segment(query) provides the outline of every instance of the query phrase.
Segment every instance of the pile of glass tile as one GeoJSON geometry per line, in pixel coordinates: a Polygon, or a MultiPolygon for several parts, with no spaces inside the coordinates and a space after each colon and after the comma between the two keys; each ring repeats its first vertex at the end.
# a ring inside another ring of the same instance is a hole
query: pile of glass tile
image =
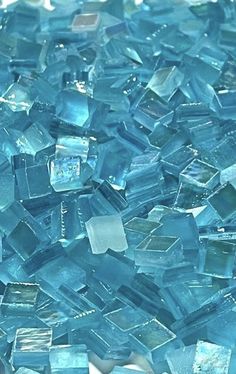
{"type": "Polygon", "coordinates": [[[0,372],[8,374],[88,374],[91,352],[102,360],[116,360],[112,374],[130,374],[138,372],[118,365],[134,355],[143,356],[149,363],[151,374],[236,374],[236,51],[236,2],[232,0],[193,3],[171,0],[52,0],[50,11],[39,1],[23,0],[0,9],[0,226],[1,248],[0,277],[0,372]]]}

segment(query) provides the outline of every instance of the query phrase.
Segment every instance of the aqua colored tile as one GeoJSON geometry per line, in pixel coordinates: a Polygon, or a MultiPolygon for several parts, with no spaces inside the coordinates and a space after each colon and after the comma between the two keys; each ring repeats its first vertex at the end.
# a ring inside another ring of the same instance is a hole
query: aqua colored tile
{"type": "Polygon", "coordinates": [[[145,355],[154,362],[157,362],[161,356],[167,352],[169,348],[173,345],[176,339],[175,334],[164,326],[157,320],[153,319],[134,331],[130,334],[130,338],[133,349],[145,355]]]}
{"type": "Polygon", "coordinates": [[[22,152],[34,155],[38,152],[54,144],[54,140],[50,135],[46,129],[39,123],[35,123],[30,126],[24,131],[22,136],[18,139],[18,141],[21,145],[21,152],[22,152]]]}
{"type": "Polygon", "coordinates": [[[126,306],[123,308],[121,308],[113,311],[105,315],[106,320],[108,321],[117,328],[126,333],[131,331],[135,329],[146,322],[148,320],[147,316],[140,314],[142,313],[137,313],[136,309],[131,307],[132,306],[126,306]]]}
{"type": "Polygon", "coordinates": [[[3,102],[14,112],[23,111],[29,111],[33,103],[30,98],[29,93],[29,92],[26,88],[21,85],[17,83],[13,83],[8,89],[5,93],[3,102]]]}
{"type": "Polygon", "coordinates": [[[180,239],[175,237],[160,236],[150,235],[145,238],[137,247],[134,251],[135,264],[139,266],[143,265],[146,266],[152,266],[167,267],[175,263],[183,261],[183,253],[182,244],[180,239]]]}
{"type": "Polygon", "coordinates": [[[82,188],[81,171],[81,160],[79,156],[71,157],[56,158],[50,162],[50,181],[51,185],[56,192],[71,190],[75,190],[81,188],[82,188]]]}
{"type": "Polygon", "coordinates": [[[204,187],[202,188],[213,189],[218,183],[219,185],[219,171],[211,165],[208,164],[197,159],[194,159],[180,174],[180,176],[181,180],[187,183],[195,185],[198,187],[204,187]]]}
{"type": "Polygon", "coordinates": [[[6,287],[1,304],[0,309],[1,307],[1,312],[5,317],[13,315],[17,316],[21,315],[25,316],[29,315],[33,315],[37,307],[37,302],[39,294],[39,287],[37,284],[23,283],[9,283],[6,287]]]}
{"type": "Polygon", "coordinates": [[[98,254],[105,253],[109,248],[117,252],[124,251],[127,247],[127,243],[124,230],[122,221],[120,215],[112,215],[110,216],[104,216],[92,217],[86,224],[86,228],[88,236],[93,253],[98,254]]]}
{"type": "Polygon", "coordinates": [[[84,14],[76,15],[73,20],[72,24],[72,28],[73,32],[89,32],[96,31],[100,23],[100,18],[99,13],[86,13],[84,14]]]}
{"type": "Polygon", "coordinates": [[[14,366],[17,367],[26,365],[28,367],[32,368],[40,366],[44,366],[48,365],[49,361],[49,351],[52,341],[52,330],[47,328],[22,328],[17,330],[13,348],[12,355],[11,359],[14,366]]]}
{"type": "Polygon", "coordinates": [[[166,354],[167,361],[171,371],[171,374],[187,374],[192,373],[192,368],[195,355],[196,348],[194,344],[189,346],[185,346],[176,350],[171,351],[166,354]]]}
{"type": "Polygon", "coordinates": [[[71,374],[75,373],[82,374],[88,374],[89,372],[88,362],[88,358],[86,346],[82,345],[62,345],[56,346],[56,345],[50,348],[49,358],[50,366],[51,373],[60,373],[71,374]]]}
{"type": "Polygon", "coordinates": [[[66,90],[61,92],[58,96],[56,106],[56,111],[58,118],[71,124],[79,127],[83,127],[89,116],[87,97],[79,92],[71,90],[66,90]]]}
{"type": "Polygon", "coordinates": [[[47,236],[43,231],[41,226],[37,222],[33,220],[34,219],[30,217],[20,220],[19,222],[7,238],[7,241],[12,247],[22,258],[26,258],[30,256],[37,249],[41,242],[47,242],[49,238],[47,236]]]}
{"type": "Polygon", "coordinates": [[[208,200],[209,204],[213,207],[222,220],[225,220],[233,216],[234,212],[235,212],[236,202],[236,191],[232,185],[231,184],[227,184],[222,187],[222,188],[218,189],[215,193],[210,196],[209,196],[208,200]]]}
{"type": "Polygon", "coordinates": [[[0,210],[6,209],[7,208],[14,202],[15,196],[15,180],[14,175],[1,173],[0,180],[1,195],[0,200],[0,210]]]}
{"type": "Polygon", "coordinates": [[[6,353],[5,352],[7,351],[8,346],[7,335],[5,331],[3,331],[0,327],[0,351],[2,355],[6,353]]]}
{"type": "Polygon", "coordinates": [[[128,173],[131,162],[132,150],[127,148],[120,142],[116,140],[112,140],[99,146],[98,153],[99,160],[96,165],[94,176],[94,180],[98,181],[102,181],[107,180],[113,187],[120,189],[124,189],[126,182],[125,180],[128,173]],[[115,156],[119,153],[119,157],[115,156]]]}
{"type": "Polygon", "coordinates": [[[203,341],[198,341],[196,347],[196,352],[193,365],[193,374],[207,373],[211,373],[214,369],[215,374],[228,374],[229,370],[230,360],[231,354],[231,350],[221,346],[207,342],[203,341]]]}
{"type": "Polygon", "coordinates": [[[19,368],[16,372],[16,374],[38,374],[39,372],[34,370],[28,369],[30,368],[23,367],[19,368]]]}
{"type": "Polygon", "coordinates": [[[181,84],[183,80],[184,76],[182,72],[175,66],[171,66],[171,67],[161,69],[156,71],[153,76],[149,82],[147,87],[153,91],[159,96],[168,100],[173,94],[176,90],[181,84]]]}
{"type": "Polygon", "coordinates": [[[229,242],[221,241],[207,240],[209,241],[204,241],[201,249],[199,255],[199,269],[202,273],[216,277],[223,278],[230,278],[233,276],[233,272],[235,259],[235,248],[234,244],[229,242]]]}
{"type": "Polygon", "coordinates": [[[48,170],[47,165],[35,165],[24,168],[20,168],[16,170],[16,180],[18,187],[19,194],[21,199],[25,200],[26,199],[39,197],[49,195],[51,192],[51,188],[48,170]],[[40,184],[37,179],[38,175],[40,175],[40,184]]]}

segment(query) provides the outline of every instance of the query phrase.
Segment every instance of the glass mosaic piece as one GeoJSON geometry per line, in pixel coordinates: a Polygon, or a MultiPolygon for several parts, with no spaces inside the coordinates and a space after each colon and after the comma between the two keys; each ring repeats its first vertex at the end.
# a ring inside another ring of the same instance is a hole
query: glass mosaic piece
{"type": "Polygon", "coordinates": [[[88,358],[86,350],[86,346],[81,345],[65,346],[61,345],[57,347],[56,345],[50,348],[49,358],[51,373],[67,373],[65,374],[76,373],[87,374],[89,373],[88,362],[88,358]]]}
{"type": "Polygon", "coordinates": [[[11,283],[6,286],[5,290],[1,304],[1,313],[6,316],[13,315],[31,315],[35,312],[37,305],[37,301],[39,293],[39,288],[37,284],[12,283],[11,283]]]}
{"type": "Polygon", "coordinates": [[[40,0],[0,1],[0,374],[89,374],[92,362],[101,373],[143,373],[128,365],[139,365],[145,374],[235,374],[236,362],[236,284],[235,248],[236,232],[236,132],[235,128],[236,110],[236,9],[234,1],[182,0],[40,0]]]}
{"type": "Polygon", "coordinates": [[[224,347],[213,344],[203,341],[198,341],[196,347],[196,352],[193,365],[193,374],[204,373],[210,373],[214,370],[216,374],[220,373],[225,374],[229,374],[229,367],[231,354],[231,350],[224,347]]]}
{"type": "Polygon", "coordinates": [[[117,215],[113,216],[105,216],[93,217],[86,223],[86,227],[90,243],[93,253],[99,254],[100,253],[105,253],[109,248],[117,252],[124,251],[127,247],[127,243],[123,226],[121,218],[117,215]]]}
{"type": "Polygon", "coordinates": [[[231,278],[233,275],[234,264],[235,258],[235,247],[233,243],[226,242],[222,240],[220,241],[209,240],[204,242],[201,250],[199,259],[200,263],[199,265],[201,270],[200,271],[206,274],[217,277],[224,278],[231,278]]]}
{"type": "Polygon", "coordinates": [[[155,319],[145,324],[141,327],[137,329],[132,333],[130,335],[131,342],[138,351],[148,355],[153,361],[157,360],[159,356],[168,350],[168,347],[176,338],[175,334],[173,333],[155,319]]]}
{"type": "Polygon", "coordinates": [[[12,361],[13,365],[17,367],[25,365],[29,367],[36,368],[39,366],[44,366],[48,365],[49,361],[49,349],[51,345],[52,339],[52,330],[45,328],[22,328],[17,330],[13,348],[12,353],[12,361]]]}

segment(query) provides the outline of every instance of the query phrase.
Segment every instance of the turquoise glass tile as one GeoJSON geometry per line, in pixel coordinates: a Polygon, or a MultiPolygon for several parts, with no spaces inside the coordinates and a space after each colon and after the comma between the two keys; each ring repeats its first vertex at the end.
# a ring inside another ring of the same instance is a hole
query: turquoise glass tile
{"type": "Polygon", "coordinates": [[[37,301],[39,293],[39,288],[37,284],[23,283],[10,283],[6,286],[2,301],[0,306],[2,315],[6,316],[15,315],[15,316],[20,315],[33,315],[37,307],[37,301]]]}
{"type": "Polygon", "coordinates": [[[197,159],[194,159],[180,174],[180,179],[186,183],[188,183],[200,187],[209,189],[213,189],[218,183],[219,185],[219,173],[217,169],[210,165],[197,159]]]}
{"type": "Polygon", "coordinates": [[[234,244],[229,242],[222,241],[207,240],[209,241],[204,241],[202,247],[200,251],[199,260],[199,268],[202,273],[216,277],[223,278],[231,278],[233,274],[234,265],[235,259],[235,248],[234,244]]]}
{"type": "Polygon", "coordinates": [[[234,1],[130,0],[53,0],[49,1],[33,0],[16,1],[7,5],[0,1],[0,63],[0,374],[64,374],[89,373],[92,361],[102,373],[139,373],[125,365],[142,363],[143,372],[159,374],[235,374],[236,360],[235,284],[236,196],[236,129],[236,63],[235,40],[236,9],[234,1]],[[115,360],[107,370],[101,367],[110,359],[115,360]]]}
{"type": "Polygon", "coordinates": [[[193,373],[196,374],[205,373],[209,373],[213,371],[213,369],[216,374],[220,373],[225,374],[229,374],[229,367],[231,354],[231,350],[221,346],[207,342],[203,341],[198,341],[196,347],[196,352],[193,365],[193,373]]]}
{"type": "Polygon", "coordinates": [[[16,372],[16,374],[38,374],[39,372],[34,370],[28,369],[30,368],[23,367],[19,368],[16,372]]]}
{"type": "Polygon", "coordinates": [[[51,192],[51,188],[48,170],[47,165],[35,165],[24,168],[20,168],[16,170],[16,180],[20,197],[24,200],[26,199],[39,197],[49,195],[51,192]],[[40,182],[39,184],[37,178],[40,174],[40,182]]]}
{"type": "Polygon", "coordinates": [[[181,84],[184,78],[184,77],[183,73],[175,66],[171,66],[173,67],[164,68],[156,71],[153,76],[149,82],[147,87],[153,91],[159,96],[168,100],[173,94],[176,90],[181,84]]]}
{"type": "Polygon", "coordinates": [[[3,210],[7,208],[14,202],[15,196],[15,180],[14,175],[1,173],[0,178],[1,197],[0,198],[0,210],[3,210]]]}
{"type": "Polygon", "coordinates": [[[137,313],[136,309],[131,307],[132,306],[125,306],[125,307],[111,312],[105,315],[106,320],[108,321],[119,329],[124,332],[129,332],[135,329],[146,322],[147,322],[147,316],[143,316],[141,313],[137,313]]]}
{"type": "Polygon", "coordinates": [[[81,93],[71,90],[65,90],[58,95],[57,102],[56,110],[58,118],[71,124],[79,127],[83,127],[85,123],[89,116],[87,97],[81,93]]]}
{"type": "Polygon", "coordinates": [[[44,366],[48,365],[49,361],[49,351],[52,341],[52,330],[47,328],[22,328],[17,330],[13,348],[12,353],[12,361],[13,365],[17,367],[26,365],[28,367],[32,368],[36,368],[39,366],[44,366]]]}
{"type": "Polygon", "coordinates": [[[93,253],[98,254],[106,252],[109,248],[117,252],[124,251],[127,247],[127,243],[121,217],[117,215],[110,216],[103,216],[93,217],[86,223],[86,227],[90,243],[93,253]]]}
{"type": "Polygon", "coordinates": [[[23,258],[27,258],[36,251],[41,242],[47,242],[49,238],[47,236],[44,232],[42,228],[33,218],[29,217],[30,218],[25,218],[19,221],[15,228],[11,232],[8,236],[7,241],[18,254],[23,258]]]}
{"type": "Polygon", "coordinates": [[[130,334],[131,343],[134,349],[141,353],[145,354],[154,362],[158,360],[160,356],[166,352],[174,343],[176,339],[176,337],[174,333],[161,324],[158,320],[155,319],[148,322],[138,329],[130,334]]]}
{"type": "Polygon", "coordinates": [[[81,174],[81,160],[79,156],[71,157],[56,158],[50,162],[50,181],[51,185],[54,189],[57,192],[71,190],[78,189],[82,187],[81,174]]]}
{"type": "Polygon", "coordinates": [[[29,96],[29,92],[28,92],[27,88],[24,87],[17,83],[13,83],[8,89],[5,93],[3,102],[14,112],[23,111],[29,111],[33,103],[32,102],[29,96]]]}
{"type": "Polygon", "coordinates": [[[177,349],[167,353],[166,355],[167,361],[171,371],[171,374],[173,373],[178,374],[187,374],[192,373],[193,362],[194,360],[196,348],[194,344],[189,346],[185,346],[182,348],[177,349]]]}
{"type": "Polygon", "coordinates": [[[83,374],[89,374],[88,362],[88,358],[86,346],[80,345],[60,345],[58,346],[56,345],[50,348],[49,358],[51,373],[55,373],[76,374],[74,373],[83,374]]]}
{"type": "Polygon", "coordinates": [[[227,184],[222,187],[222,188],[218,189],[215,193],[208,198],[208,200],[209,204],[213,207],[219,216],[222,220],[225,220],[229,218],[234,215],[236,204],[236,191],[232,185],[231,184],[227,184]]]}
{"type": "Polygon", "coordinates": [[[136,265],[152,266],[167,267],[175,263],[180,262],[183,258],[183,253],[181,241],[179,238],[163,236],[158,236],[150,235],[145,238],[137,247],[134,251],[134,256],[136,265]]]}

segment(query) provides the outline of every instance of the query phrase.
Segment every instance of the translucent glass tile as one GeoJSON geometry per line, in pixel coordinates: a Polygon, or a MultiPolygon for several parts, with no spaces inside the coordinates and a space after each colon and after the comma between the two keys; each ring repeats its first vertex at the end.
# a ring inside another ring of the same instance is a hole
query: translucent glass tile
{"type": "Polygon", "coordinates": [[[157,320],[154,319],[140,327],[130,334],[131,343],[133,344],[134,349],[146,354],[153,360],[157,360],[159,356],[168,350],[174,342],[176,338],[175,334],[164,326],[157,320]]]}
{"type": "Polygon", "coordinates": [[[71,345],[65,346],[67,345],[62,345],[56,346],[56,345],[50,348],[49,358],[51,373],[61,373],[72,374],[74,373],[89,374],[88,362],[88,358],[86,350],[86,346],[80,345],[71,345]]]}
{"type": "Polygon", "coordinates": [[[230,184],[226,184],[228,185],[225,185],[208,198],[208,200],[210,204],[215,210],[222,220],[225,220],[229,218],[234,215],[235,210],[236,206],[236,191],[234,187],[230,184]]]}
{"type": "Polygon", "coordinates": [[[137,313],[135,309],[129,306],[124,306],[126,307],[111,312],[105,315],[105,318],[112,324],[118,328],[122,331],[126,332],[131,331],[138,327],[144,323],[147,322],[147,317],[142,315],[141,313],[137,313]]]}
{"type": "Polygon", "coordinates": [[[123,226],[121,218],[117,215],[113,216],[103,216],[93,217],[86,223],[86,227],[90,243],[93,253],[97,254],[101,253],[105,253],[109,248],[117,252],[124,251],[127,247],[127,243],[123,226]]]}
{"type": "Polygon", "coordinates": [[[80,177],[81,171],[81,160],[79,156],[69,157],[57,158],[51,161],[50,166],[50,180],[51,184],[55,191],[64,191],[77,189],[82,187],[81,176],[80,177]]]}
{"type": "Polygon", "coordinates": [[[87,98],[86,96],[76,91],[69,90],[67,91],[63,91],[58,95],[57,102],[57,114],[58,118],[71,124],[77,126],[82,127],[85,123],[89,116],[87,98]]]}
{"type": "Polygon", "coordinates": [[[24,367],[19,368],[16,372],[16,374],[37,374],[40,373],[34,370],[31,370],[31,369],[24,367]]]}
{"type": "Polygon", "coordinates": [[[236,216],[236,131],[235,127],[236,111],[236,9],[234,1],[180,0],[26,0],[19,1],[0,0],[0,373],[39,374],[88,374],[93,364],[100,373],[135,373],[137,364],[147,374],[235,374],[236,318],[236,268],[235,264],[236,216]]]}
{"type": "Polygon", "coordinates": [[[180,70],[175,66],[167,68],[164,68],[156,71],[151,79],[148,84],[148,88],[155,92],[155,93],[161,97],[166,97],[168,98],[174,93],[178,86],[180,86],[182,82],[184,77],[180,70]]]}
{"type": "Polygon", "coordinates": [[[233,271],[235,259],[235,251],[236,249],[233,243],[222,241],[207,240],[209,241],[204,241],[201,249],[199,255],[199,270],[205,274],[221,278],[231,278],[233,275],[233,271]]]}
{"type": "Polygon", "coordinates": [[[28,367],[33,367],[44,366],[48,365],[49,361],[49,349],[51,345],[52,341],[52,330],[45,328],[22,328],[17,330],[12,352],[12,361],[13,365],[17,367],[26,365],[28,367]]]}
{"type": "Polygon", "coordinates": [[[229,367],[231,354],[231,350],[224,347],[207,342],[203,341],[198,341],[196,348],[196,352],[193,365],[193,373],[196,374],[206,373],[206,374],[214,372],[216,374],[229,374],[229,367]]]}
{"type": "Polygon", "coordinates": [[[95,13],[94,14],[90,13],[86,14],[82,14],[75,16],[75,17],[72,23],[72,28],[73,32],[83,32],[96,31],[97,28],[100,22],[100,19],[99,14],[95,13]]]}
{"type": "Polygon", "coordinates": [[[181,179],[187,183],[195,185],[199,187],[202,187],[211,189],[215,187],[215,185],[219,184],[219,174],[218,170],[213,167],[212,166],[200,161],[201,160],[196,159],[189,164],[180,174],[181,179]]]}
{"type": "Polygon", "coordinates": [[[37,305],[37,300],[39,293],[39,288],[37,284],[10,283],[6,286],[1,305],[1,313],[6,316],[13,315],[33,315],[36,309],[37,305]]]}
{"type": "Polygon", "coordinates": [[[135,261],[136,265],[149,265],[168,266],[174,263],[179,262],[183,259],[183,254],[181,242],[179,238],[172,237],[158,236],[150,235],[145,238],[137,247],[135,250],[135,261]]]}

